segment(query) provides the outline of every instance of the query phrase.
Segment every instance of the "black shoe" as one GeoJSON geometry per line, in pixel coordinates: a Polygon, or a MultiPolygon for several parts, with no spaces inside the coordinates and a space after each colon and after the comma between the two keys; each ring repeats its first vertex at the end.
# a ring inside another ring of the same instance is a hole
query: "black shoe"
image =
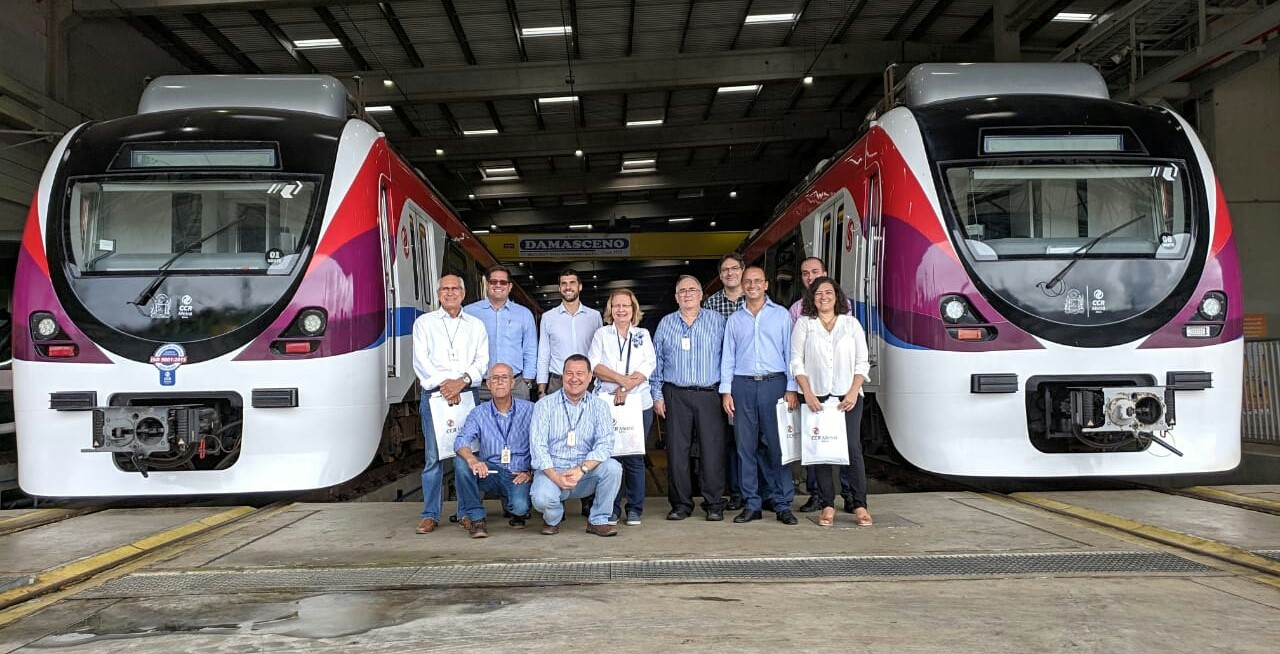
{"type": "Polygon", "coordinates": [[[690,513],[686,510],[681,508],[670,511],[667,515],[665,519],[674,521],[683,520],[689,517],[690,513]]]}
{"type": "Polygon", "coordinates": [[[812,494],[806,502],[796,510],[801,513],[807,513],[819,510],[821,507],[821,503],[816,494],[812,494]]]}
{"type": "Polygon", "coordinates": [[[723,521],[724,517],[724,512],[719,509],[711,509],[707,511],[706,520],[709,521],[723,521]]]}
{"type": "Polygon", "coordinates": [[[769,512],[775,512],[774,502],[770,500],[762,500],[762,510],[769,512]]]}
{"type": "Polygon", "coordinates": [[[753,511],[749,509],[745,509],[737,516],[732,521],[739,524],[746,523],[756,520],[762,519],[762,512],[758,510],[753,511]]]}
{"type": "Polygon", "coordinates": [[[789,510],[784,509],[776,514],[776,519],[786,525],[796,525],[798,521],[794,514],[789,510]]]}
{"type": "Polygon", "coordinates": [[[735,495],[731,495],[725,507],[725,510],[730,511],[736,511],[744,508],[744,502],[741,496],[735,495]]]}
{"type": "Polygon", "coordinates": [[[854,501],[854,498],[852,494],[843,495],[844,510],[848,513],[853,514],[856,508],[854,501]]]}

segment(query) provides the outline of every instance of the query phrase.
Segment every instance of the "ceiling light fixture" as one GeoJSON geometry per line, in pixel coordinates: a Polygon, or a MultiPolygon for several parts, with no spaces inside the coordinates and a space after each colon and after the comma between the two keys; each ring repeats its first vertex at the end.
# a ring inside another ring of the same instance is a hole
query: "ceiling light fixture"
{"type": "Polygon", "coordinates": [[[529,28],[522,28],[521,32],[521,36],[527,38],[532,37],[551,36],[555,36],[572,34],[573,30],[571,26],[556,26],[529,28]]]}
{"type": "Polygon", "coordinates": [[[341,42],[336,38],[319,38],[317,39],[302,39],[293,41],[294,47],[299,49],[337,48],[341,46],[341,42]]]}
{"type": "Polygon", "coordinates": [[[468,197],[469,200],[474,200],[476,199],[476,195],[473,193],[469,193],[467,197],[468,197]]]}
{"type": "Polygon", "coordinates": [[[580,149],[576,149],[574,153],[575,157],[579,157],[580,158],[584,156],[584,152],[580,149]]]}
{"type": "Polygon", "coordinates": [[[499,130],[495,128],[488,129],[466,130],[462,132],[464,136],[493,135],[499,134],[499,130]]]}
{"type": "Polygon", "coordinates": [[[729,196],[731,198],[737,198],[738,194],[736,190],[732,190],[734,191],[730,191],[729,196]]]}
{"type": "Polygon", "coordinates": [[[795,13],[778,13],[776,14],[758,14],[746,16],[744,24],[751,25],[792,22],[796,20],[797,16],[795,13]]]}
{"type": "Polygon", "coordinates": [[[717,226],[717,222],[715,221],[710,221],[709,226],[713,228],[717,226]]]}
{"type": "Polygon", "coordinates": [[[571,224],[567,227],[571,230],[590,230],[593,228],[592,224],[571,224]]]}
{"type": "Polygon", "coordinates": [[[656,126],[664,124],[664,119],[658,118],[660,119],[634,120],[629,120],[625,123],[627,127],[633,127],[656,126]]]}
{"type": "Polygon", "coordinates": [[[575,95],[568,96],[541,97],[536,100],[540,104],[556,104],[577,102],[579,98],[575,95]]]}
{"type": "Polygon", "coordinates": [[[810,86],[814,83],[814,76],[805,76],[802,81],[803,85],[810,86]]]}
{"type": "Polygon", "coordinates": [[[757,84],[752,85],[743,85],[718,87],[717,93],[734,93],[757,92],[761,89],[761,85],[757,84]]]}
{"type": "Polygon", "coordinates": [[[391,79],[385,79],[384,78],[383,83],[385,87],[393,87],[395,86],[395,82],[391,79]]]}
{"type": "Polygon", "coordinates": [[[1097,18],[1096,14],[1071,12],[1063,12],[1056,14],[1052,21],[1060,22],[1087,23],[1093,22],[1097,18]]]}
{"type": "Polygon", "coordinates": [[[369,113],[376,112],[388,112],[393,110],[393,107],[389,105],[370,105],[365,107],[365,111],[369,113]]]}
{"type": "Polygon", "coordinates": [[[676,218],[671,218],[667,221],[672,224],[681,223],[688,223],[694,220],[692,217],[680,217],[676,218]]]}
{"type": "Polygon", "coordinates": [[[480,235],[485,235],[490,233],[490,230],[478,229],[477,230],[473,230],[473,234],[480,235]]]}
{"type": "Polygon", "coordinates": [[[491,223],[490,228],[492,231],[496,231],[499,229],[498,225],[494,224],[492,224],[491,223]]]}
{"type": "Polygon", "coordinates": [[[445,154],[445,150],[438,148],[434,151],[437,156],[444,156],[445,154]]]}

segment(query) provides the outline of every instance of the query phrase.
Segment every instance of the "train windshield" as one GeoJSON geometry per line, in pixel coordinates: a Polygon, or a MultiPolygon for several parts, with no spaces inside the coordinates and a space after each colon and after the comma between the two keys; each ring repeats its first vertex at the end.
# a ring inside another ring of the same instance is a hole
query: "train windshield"
{"type": "Polygon", "coordinates": [[[951,202],[972,261],[1037,258],[1112,257],[1179,259],[1187,256],[1191,229],[1184,172],[1177,165],[1165,163],[1144,165],[1099,163],[1062,165],[957,165],[944,170],[951,202]]]}
{"type": "Polygon", "coordinates": [[[170,270],[176,273],[187,271],[286,275],[292,273],[302,248],[302,239],[318,195],[319,181],[311,176],[274,179],[195,178],[150,178],[143,180],[89,180],[72,182],[69,206],[69,234],[74,274],[153,273],[171,259],[170,270]]]}

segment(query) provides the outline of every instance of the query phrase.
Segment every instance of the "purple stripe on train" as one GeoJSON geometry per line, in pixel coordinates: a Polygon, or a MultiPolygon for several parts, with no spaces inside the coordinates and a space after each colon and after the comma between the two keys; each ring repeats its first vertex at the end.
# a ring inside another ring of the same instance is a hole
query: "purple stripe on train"
{"type": "Polygon", "coordinates": [[[1157,348],[1179,348],[1212,345],[1233,341],[1243,336],[1243,308],[1241,279],[1234,236],[1232,236],[1217,254],[1207,258],[1204,269],[1190,302],[1168,323],[1154,333],[1141,344],[1138,349],[1157,348]],[[1189,339],[1183,334],[1184,325],[1190,321],[1196,320],[1200,302],[1205,293],[1216,290],[1225,292],[1228,298],[1226,319],[1223,328],[1217,337],[1201,339],[1189,339]]]}
{"type": "Polygon", "coordinates": [[[14,358],[20,360],[36,360],[75,363],[92,363],[96,364],[111,363],[110,359],[79,329],[65,312],[53,289],[51,281],[25,248],[20,251],[15,276],[15,291],[11,338],[14,358]],[[31,313],[37,311],[45,311],[53,315],[63,333],[78,346],[78,353],[76,357],[51,359],[40,355],[35,351],[30,332],[29,320],[31,313]]]}

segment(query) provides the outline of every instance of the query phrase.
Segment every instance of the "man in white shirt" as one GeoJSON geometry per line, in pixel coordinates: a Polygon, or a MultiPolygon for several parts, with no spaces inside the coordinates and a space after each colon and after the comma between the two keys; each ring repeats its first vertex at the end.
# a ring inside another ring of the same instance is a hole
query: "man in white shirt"
{"type": "Polygon", "coordinates": [[[447,274],[439,279],[438,298],[442,308],[418,317],[413,326],[413,365],[421,386],[420,412],[425,443],[425,465],[422,475],[424,506],[416,533],[423,534],[432,532],[440,522],[443,470],[440,464],[429,401],[434,395],[442,395],[449,405],[461,403],[463,393],[473,393],[472,389],[481,379],[487,367],[489,352],[487,331],[480,320],[461,311],[465,293],[464,282],[459,276],[447,274]]]}
{"type": "Polygon", "coordinates": [[[581,282],[578,272],[572,269],[566,269],[559,274],[559,291],[562,297],[562,304],[543,314],[541,321],[536,378],[540,396],[555,392],[562,387],[562,373],[565,360],[573,354],[587,355],[595,331],[604,325],[600,311],[582,305],[580,300],[581,282]]]}

